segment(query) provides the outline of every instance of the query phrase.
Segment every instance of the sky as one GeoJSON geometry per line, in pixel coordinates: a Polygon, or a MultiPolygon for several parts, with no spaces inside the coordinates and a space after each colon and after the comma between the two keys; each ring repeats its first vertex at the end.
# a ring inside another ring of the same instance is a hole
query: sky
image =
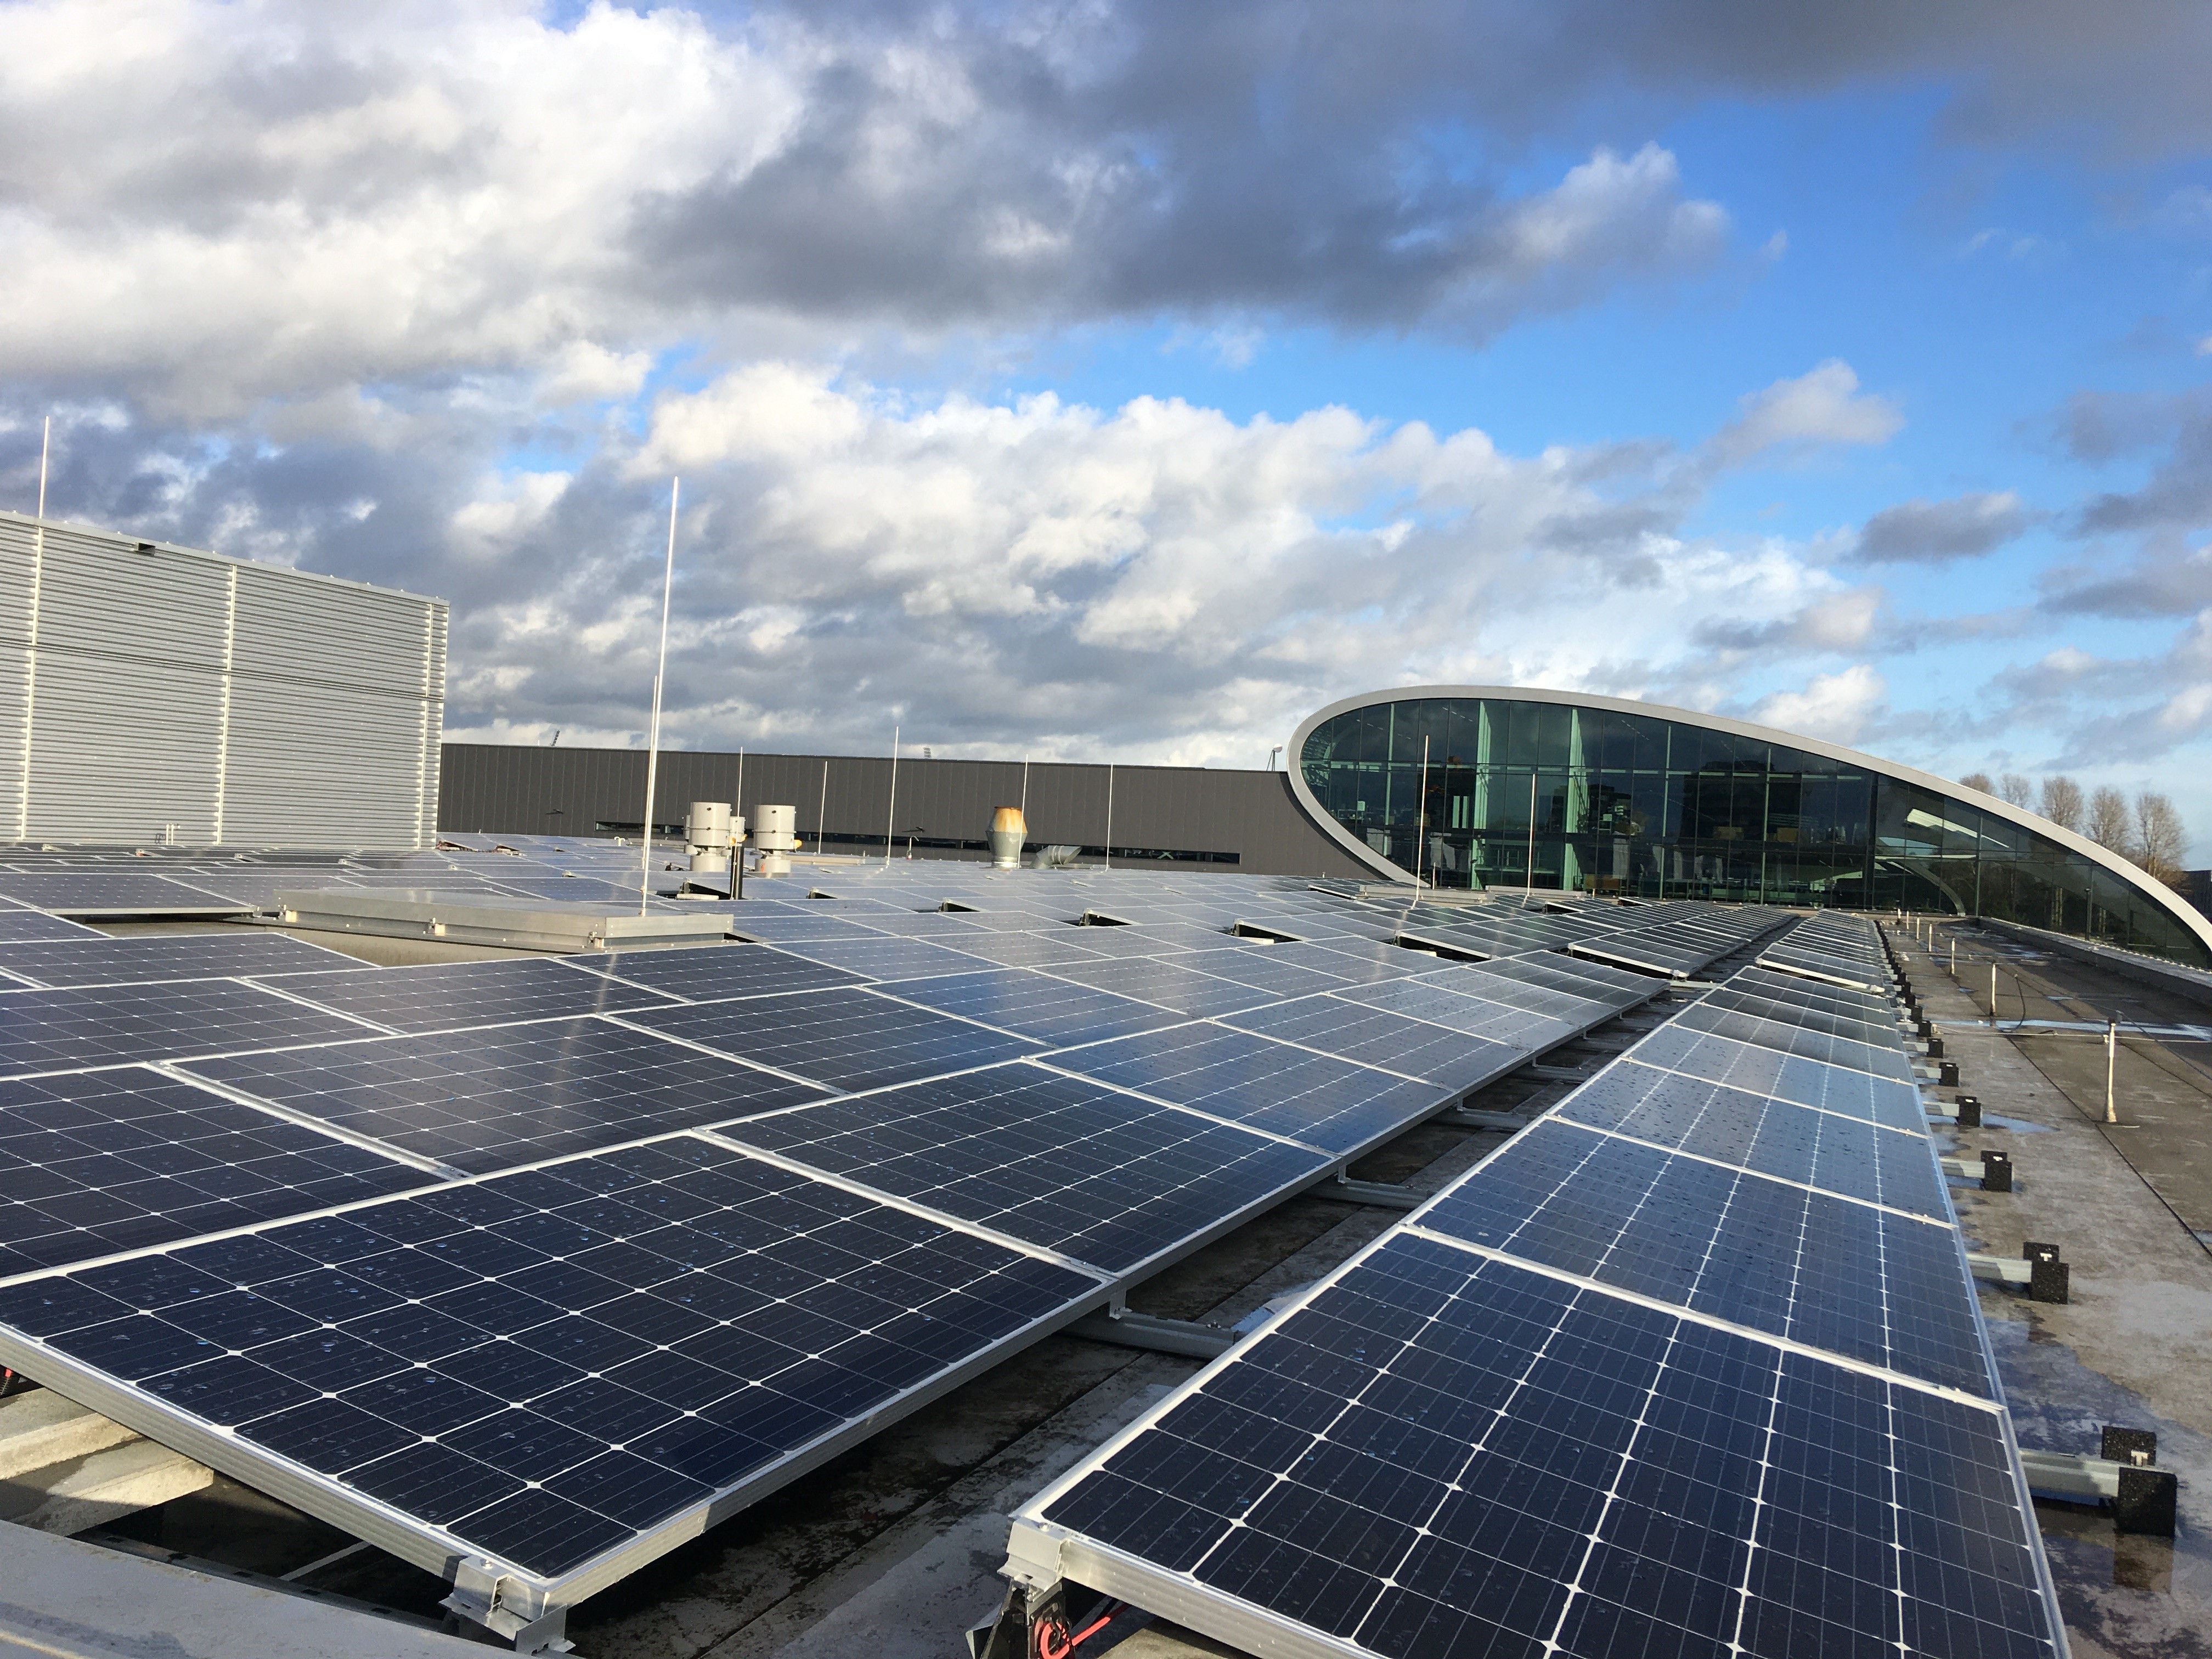
{"type": "Polygon", "coordinates": [[[912,753],[1258,767],[1322,703],[1400,684],[1486,684],[1578,689],[1759,720],[1954,776],[2011,772],[2168,792],[2212,851],[2212,7],[1882,0],[1844,9],[1704,0],[1369,4],[1269,0],[643,7],[491,0],[0,0],[0,507],[32,511],[50,417],[49,516],[441,596],[452,603],[449,738],[640,745],[651,702],[672,477],[681,477],[664,740],[679,747],[881,754],[896,726],[912,753]]]}

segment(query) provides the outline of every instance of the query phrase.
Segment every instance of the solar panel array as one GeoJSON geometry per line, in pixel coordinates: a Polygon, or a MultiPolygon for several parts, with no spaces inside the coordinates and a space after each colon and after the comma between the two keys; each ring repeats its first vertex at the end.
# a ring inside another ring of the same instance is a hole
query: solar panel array
{"type": "MultiPolygon", "coordinates": [[[[796,880],[750,883],[739,928],[767,943],[377,969],[258,930],[109,939],[45,917],[52,939],[0,937],[0,1361],[434,1571],[476,1559],[551,1605],[574,1601],[878,1427],[1528,1060],[1653,997],[1659,980],[1552,952],[1467,963],[1395,944],[1407,909],[1249,878],[991,872],[941,866],[842,875],[828,896],[796,880]]],[[[226,884],[549,886],[566,894],[613,874],[605,857],[532,843],[518,851],[218,871],[226,884]]],[[[20,878],[88,915],[161,907],[149,883],[215,881],[180,860],[119,868],[91,861],[20,878]]],[[[1513,927],[1592,933],[1632,912],[1510,914],[1513,927]]]]}
{"type": "MultiPolygon", "coordinates": [[[[1705,1027],[1662,1027],[1018,1512],[1007,1571],[1039,1586],[1063,1575],[1258,1653],[1386,1656],[1904,1653],[2047,1659],[2063,1653],[2062,1626],[1962,1249],[1915,1091],[1875,1054],[1903,1055],[1894,1005],[1754,968],[1730,978],[1705,1027]],[[1842,1023],[1875,1039],[1808,1057],[1796,1037],[1842,1023]]],[[[1870,927],[1823,923],[1818,953],[1848,960],[1881,952],[1870,927]]]]}

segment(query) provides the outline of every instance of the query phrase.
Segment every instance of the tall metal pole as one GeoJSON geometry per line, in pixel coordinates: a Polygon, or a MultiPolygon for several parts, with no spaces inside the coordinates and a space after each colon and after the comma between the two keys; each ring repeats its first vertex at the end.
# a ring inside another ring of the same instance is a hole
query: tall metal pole
{"type": "Polygon", "coordinates": [[[830,765],[829,760],[825,759],[823,764],[820,801],[817,811],[817,832],[816,853],[819,857],[823,854],[824,831],[826,823],[826,792],[830,765]]]}
{"type": "Polygon", "coordinates": [[[885,868],[888,872],[891,862],[896,811],[896,787],[899,748],[899,727],[895,725],[892,748],[889,798],[887,803],[885,868]]]}
{"type": "Polygon", "coordinates": [[[1524,905],[1533,901],[1534,850],[1538,775],[1532,769],[1529,800],[1527,860],[1524,869],[1524,905]]]}
{"type": "Polygon", "coordinates": [[[680,479],[672,477],[669,530],[664,581],[664,600],[649,734],[647,774],[645,800],[640,889],[640,916],[647,915],[649,893],[658,756],[662,708],[680,479]]]}
{"type": "Polygon", "coordinates": [[[1111,866],[1111,836],[1114,797],[1114,764],[1110,762],[1108,766],[1104,860],[1104,868],[1109,871],[1111,866]]]}
{"type": "Polygon", "coordinates": [[[2115,1086],[2117,1045],[2117,1018],[2108,1018],[2106,1041],[2107,1056],[2107,1080],[2105,1123],[2117,1124],[2115,1086]]]}
{"type": "Polygon", "coordinates": [[[1020,805],[1019,809],[1026,823],[1026,800],[1030,773],[1030,758],[1026,754],[1023,764],[1020,805]]]}
{"type": "Polygon", "coordinates": [[[1426,775],[1429,763],[1431,737],[1425,734],[1422,762],[1420,769],[1419,808],[1417,817],[1417,837],[1415,877],[1417,893],[1420,887],[1426,835],[1426,775]]]}
{"type": "Polygon", "coordinates": [[[27,614],[27,641],[21,750],[21,808],[16,840],[28,841],[30,826],[38,635],[42,591],[44,538],[51,434],[51,417],[47,416],[43,425],[33,564],[27,614]]]}

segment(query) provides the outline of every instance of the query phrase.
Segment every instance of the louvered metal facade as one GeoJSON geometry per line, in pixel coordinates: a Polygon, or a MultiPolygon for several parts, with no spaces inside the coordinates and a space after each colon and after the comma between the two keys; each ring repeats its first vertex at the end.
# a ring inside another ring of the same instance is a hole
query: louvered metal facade
{"type": "Polygon", "coordinates": [[[441,600],[0,512],[0,841],[412,849],[434,839],[448,616],[441,600]]]}

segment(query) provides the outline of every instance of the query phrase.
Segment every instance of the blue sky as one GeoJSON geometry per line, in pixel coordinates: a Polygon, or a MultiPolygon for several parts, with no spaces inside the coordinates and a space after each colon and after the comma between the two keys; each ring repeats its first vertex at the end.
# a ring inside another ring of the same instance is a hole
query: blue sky
{"type": "Polygon", "coordinates": [[[455,608],[448,730],[516,742],[641,742],[667,476],[685,476],[669,730],[684,745],[874,750],[895,721],[939,752],[1256,765],[1311,707],[1376,685],[1434,680],[1567,685],[1760,718],[1929,768],[2168,790],[2212,847],[2212,24],[2203,7],[2043,3],[1831,11],[1712,3],[1141,3],[665,8],[148,0],[131,9],[0,0],[0,234],[24,280],[0,321],[0,493],[29,507],[41,420],[56,418],[55,514],[443,595],[455,608]]]}

